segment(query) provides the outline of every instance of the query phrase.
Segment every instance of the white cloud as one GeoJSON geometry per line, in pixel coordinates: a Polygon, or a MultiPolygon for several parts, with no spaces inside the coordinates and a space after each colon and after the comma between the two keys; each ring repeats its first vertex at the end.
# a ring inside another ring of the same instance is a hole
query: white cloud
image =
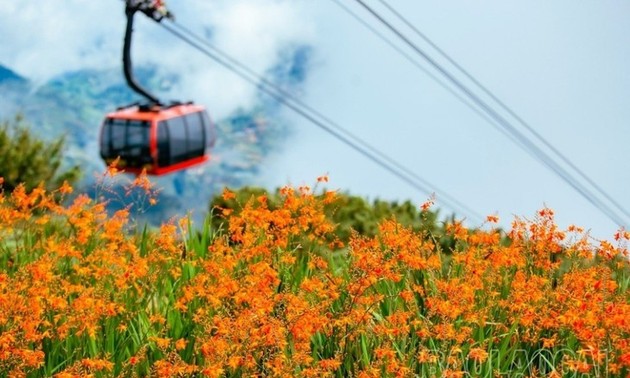
{"type": "Polygon", "coordinates": [[[116,42],[121,38],[109,39],[110,35],[119,35],[123,24],[121,18],[115,17],[120,11],[114,2],[99,2],[75,0],[67,0],[60,6],[59,2],[46,2],[27,0],[3,5],[3,11],[0,15],[0,33],[5,39],[0,55],[0,62],[14,69],[18,72],[36,81],[42,81],[64,71],[87,67],[110,67],[120,60],[115,58],[119,53],[115,50],[116,42]],[[100,41],[99,46],[95,46],[95,41],[100,41]]]}
{"type": "MultiPolygon", "coordinates": [[[[277,62],[279,52],[285,47],[298,43],[310,43],[312,36],[311,27],[303,9],[297,2],[269,0],[226,0],[212,2],[200,1],[186,9],[173,9],[180,14],[177,20],[196,19],[196,23],[188,27],[201,31],[211,27],[214,45],[259,73],[263,73],[277,62]],[[195,18],[195,14],[204,16],[195,18]]],[[[182,65],[182,61],[186,60],[186,72],[190,73],[182,83],[182,89],[188,95],[205,102],[211,107],[216,118],[220,118],[237,106],[241,106],[251,103],[256,93],[256,88],[184,44],[176,43],[176,53],[168,55],[163,62],[176,69],[182,65]],[[167,62],[172,57],[172,62],[167,62]]]]}

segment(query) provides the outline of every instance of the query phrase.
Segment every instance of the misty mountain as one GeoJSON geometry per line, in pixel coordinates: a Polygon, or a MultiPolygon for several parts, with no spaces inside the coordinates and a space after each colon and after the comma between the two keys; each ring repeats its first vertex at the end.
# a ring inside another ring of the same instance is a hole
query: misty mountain
{"type": "MultiPolygon", "coordinates": [[[[127,87],[121,70],[82,70],[64,73],[42,84],[36,84],[0,64],[0,120],[12,119],[17,113],[22,114],[38,137],[53,138],[63,135],[66,139],[66,165],[80,165],[85,173],[77,191],[93,194],[113,193],[112,209],[132,205],[125,202],[121,189],[101,190],[98,178],[105,168],[98,151],[98,139],[100,124],[105,114],[121,106],[142,100],[127,87]]],[[[218,141],[212,152],[211,162],[201,167],[153,179],[162,190],[158,205],[147,210],[143,217],[155,223],[192,211],[200,217],[205,213],[210,197],[225,186],[238,187],[253,183],[266,159],[272,154],[280,150],[290,132],[290,126],[281,118],[279,102],[260,94],[256,103],[251,108],[235,110],[229,117],[215,121],[217,129],[218,141]]],[[[267,78],[291,93],[299,91],[307,76],[311,49],[307,46],[296,46],[281,52],[276,65],[267,72],[267,78]]],[[[153,66],[135,68],[136,78],[151,91],[160,94],[166,93],[179,84],[180,79],[177,73],[164,72],[153,66]]],[[[212,118],[211,104],[207,105],[212,118]]]]}
{"type": "Polygon", "coordinates": [[[17,74],[13,71],[1,65],[0,66],[0,83],[7,83],[11,82],[18,83],[25,83],[27,80],[19,75],[17,74]]]}

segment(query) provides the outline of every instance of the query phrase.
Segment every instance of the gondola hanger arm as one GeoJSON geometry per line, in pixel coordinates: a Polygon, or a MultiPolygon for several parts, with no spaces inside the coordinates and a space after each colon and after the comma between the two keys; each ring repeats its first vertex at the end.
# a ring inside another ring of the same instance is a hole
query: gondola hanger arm
{"type": "Polygon", "coordinates": [[[166,6],[164,0],[126,0],[127,9],[134,12],[139,11],[143,13],[150,18],[157,22],[161,22],[165,18],[172,20],[175,19],[173,14],[166,6]]]}
{"type": "Polygon", "coordinates": [[[125,0],[126,5],[125,12],[127,19],[127,23],[124,40],[123,55],[123,66],[125,78],[129,87],[134,91],[148,100],[151,105],[161,106],[162,104],[159,99],[144,88],[136,81],[133,72],[133,67],[131,57],[131,50],[133,29],[134,17],[137,12],[140,12],[157,22],[161,22],[165,18],[174,19],[174,15],[166,8],[163,1],[159,0],[125,0]]]}

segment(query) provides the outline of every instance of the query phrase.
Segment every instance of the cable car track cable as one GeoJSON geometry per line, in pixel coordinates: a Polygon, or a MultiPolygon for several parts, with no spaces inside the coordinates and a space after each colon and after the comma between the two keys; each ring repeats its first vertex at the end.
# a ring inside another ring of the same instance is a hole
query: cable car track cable
{"type": "MultiPolygon", "coordinates": [[[[539,141],[559,158],[606,199],[628,218],[630,218],[630,211],[627,210],[593,180],[539,133],[527,122],[512,109],[501,100],[490,90],[459,64],[442,49],[430,39],[398,11],[385,0],[377,0],[417,35],[434,49],[473,83],[501,107],[505,111],[527,130],[539,141]]],[[[337,2],[340,0],[332,0],[337,2]]]]}
{"type": "Polygon", "coordinates": [[[511,140],[515,143],[519,143],[516,139],[504,129],[494,120],[484,113],[477,107],[467,100],[453,89],[424,67],[416,60],[386,37],[374,27],[364,20],[339,0],[331,0],[349,15],[369,30],[380,39],[396,51],[412,64],[440,85],[444,89],[453,95],[465,105],[479,116],[493,125],[495,129],[511,140]]]}
{"type": "MultiPolygon", "coordinates": [[[[172,34],[243,79],[275,99],[351,148],[412,187],[427,195],[430,195],[437,190],[431,190],[426,186],[435,187],[411,171],[341,127],[311,107],[294,98],[293,96],[266,79],[259,76],[255,72],[193,33],[178,23],[169,21],[181,30],[177,30],[163,22],[158,23],[172,34]]],[[[442,191],[438,191],[441,200],[446,206],[470,219],[482,221],[484,218],[453,197],[442,191]]]]}
{"type": "Polygon", "coordinates": [[[457,98],[480,116],[490,122],[495,122],[489,118],[489,117],[454,90],[432,73],[424,67],[410,55],[390,40],[382,33],[377,30],[377,29],[361,18],[339,0],[331,0],[349,15],[389,46],[396,51],[408,61],[440,85],[444,89],[457,98]]]}
{"type": "Polygon", "coordinates": [[[194,38],[200,43],[220,56],[224,59],[246,72],[253,77],[260,83],[267,85],[275,90],[283,96],[289,98],[297,104],[312,113],[331,126],[365,148],[389,163],[420,182],[426,187],[432,187],[434,192],[440,193],[440,196],[445,198],[455,204],[460,208],[465,210],[469,214],[474,214],[479,221],[484,218],[478,214],[463,203],[439,188],[424,179],[411,170],[376,148],[355,134],[352,133],[331,119],[302,101],[276,84],[255,72],[240,62],[215,47],[204,38],[197,35],[183,25],[175,23],[175,25],[185,33],[194,38]]]}
{"type": "Polygon", "coordinates": [[[483,110],[501,126],[517,140],[519,145],[551,170],[566,183],[577,191],[584,198],[618,226],[624,226],[628,223],[607,205],[594,195],[548,155],[515,128],[512,124],[499,114],[490,106],[463,84],[423,50],[414,43],[382,16],[371,7],[361,0],[354,0],[418,54],[468,97],[472,102],[483,110]]]}

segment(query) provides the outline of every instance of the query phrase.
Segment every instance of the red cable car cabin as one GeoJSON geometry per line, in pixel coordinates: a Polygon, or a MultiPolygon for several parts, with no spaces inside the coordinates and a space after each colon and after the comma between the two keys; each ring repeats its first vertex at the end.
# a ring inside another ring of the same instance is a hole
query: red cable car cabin
{"type": "Polygon", "coordinates": [[[164,18],[174,17],[161,3],[150,0],[126,0],[125,12],[127,19],[123,50],[123,67],[125,78],[131,89],[148,100],[148,104],[127,106],[107,115],[102,125],[100,137],[100,154],[108,166],[117,160],[117,168],[132,173],[141,173],[144,169],[148,174],[161,175],[201,164],[209,159],[206,150],[213,146],[216,139],[214,127],[203,107],[187,103],[183,104],[178,102],[165,106],[153,95],[148,92],[137,83],[133,76],[131,57],[131,49],[134,15],[139,11],[159,23],[164,18]]]}
{"type": "Polygon", "coordinates": [[[119,159],[116,167],[126,172],[139,174],[143,170],[152,175],[161,175],[187,168],[203,163],[208,160],[210,156],[205,151],[213,146],[216,138],[214,127],[203,107],[191,104],[184,104],[165,108],[157,106],[151,109],[135,106],[122,109],[107,115],[103,123],[100,136],[100,150],[101,156],[108,165],[119,159]]]}

